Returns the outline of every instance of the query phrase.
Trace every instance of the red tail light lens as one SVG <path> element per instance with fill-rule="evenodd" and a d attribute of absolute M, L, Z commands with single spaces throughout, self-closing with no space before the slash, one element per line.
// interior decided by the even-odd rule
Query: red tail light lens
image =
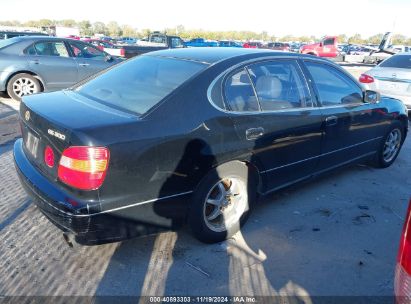
<path fill-rule="evenodd" d="M 126 49 L 122 48 L 120 50 L 120 56 L 124 57 L 125 55 L 125 50 Z"/>
<path fill-rule="evenodd" d="M 405 271 L 410 275 L 411 275 L 411 217 L 410 219 L 411 213 L 411 199 L 408 208 L 406 220 L 403 229 L 400 243 L 398 255 L 397 259 L 399 264 L 401 264 Z"/>
<path fill-rule="evenodd" d="M 45 149 L 44 154 L 44 160 L 47 166 L 51 168 L 54 167 L 55 162 L 55 158 L 53 149 L 49 146 L 48 145 Z"/>
<path fill-rule="evenodd" d="M 99 188 L 103 183 L 107 172 L 109 159 L 109 150 L 104 147 L 96 147 L 75 146 L 65 149 L 59 162 L 58 175 L 59 179 L 64 183 L 75 188 L 83 190 L 94 190 Z"/>
<path fill-rule="evenodd" d="M 360 78 L 359 76 L 359 81 L 362 83 L 372 83 L 374 82 L 374 78 L 373 77 L 366 74 L 361 74 Z"/>

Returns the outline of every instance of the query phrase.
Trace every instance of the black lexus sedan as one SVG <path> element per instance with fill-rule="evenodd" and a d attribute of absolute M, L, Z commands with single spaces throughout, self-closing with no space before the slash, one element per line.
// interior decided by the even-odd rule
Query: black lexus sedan
<path fill-rule="evenodd" d="M 364 91 L 358 82 L 333 62 L 311 56 L 271 51 L 234 48 L 193 48 L 152 52 L 123 63 L 69 90 L 24 97 L 19 111 L 23 138 L 16 141 L 14 148 L 15 164 L 22 183 L 40 211 L 69 236 L 84 244 L 98 244 L 175 228 L 187 221 L 195 237 L 205 242 L 221 241 L 235 233 L 246 220 L 259 195 L 263 195 L 324 172 L 350 163 L 372 161 L 377 167 L 388 167 L 395 161 L 407 133 L 407 111 L 400 100 L 382 97 L 374 91 Z"/>

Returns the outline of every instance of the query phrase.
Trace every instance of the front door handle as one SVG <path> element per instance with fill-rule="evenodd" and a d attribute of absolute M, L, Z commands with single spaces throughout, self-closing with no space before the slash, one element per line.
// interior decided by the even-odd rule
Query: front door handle
<path fill-rule="evenodd" d="M 40 64 L 38 59 L 33 59 L 35 60 L 31 60 L 30 63 L 38 65 L 39 64 Z"/>
<path fill-rule="evenodd" d="M 260 127 L 256 127 L 258 128 L 250 128 L 246 130 L 246 139 L 249 140 L 253 140 L 258 138 L 264 135 L 264 128 Z"/>
<path fill-rule="evenodd" d="M 89 66 L 89 64 L 87 63 L 80 63 L 79 66 L 84 66 L 82 67 Z"/>
<path fill-rule="evenodd" d="M 332 126 L 336 125 L 338 121 L 338 117 L 336 116 L 330 116 L 325 119 L 326 126 Z"/>

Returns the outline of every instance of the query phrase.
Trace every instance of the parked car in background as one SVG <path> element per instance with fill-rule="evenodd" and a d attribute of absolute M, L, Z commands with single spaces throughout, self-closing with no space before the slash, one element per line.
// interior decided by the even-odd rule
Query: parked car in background
<path fill-rule="evenodd" d="M 65 37 L 65 38 L 77 40 L 80 40 L 80 36 L 74 35 L 69 35 Z"/>
<path fill-rule="evenodd" d="M 329 57 L 331 58 L 336 57 L 339 55 L 338 44 L 338 38 L 335 36 L 325 36 L 321 41 L 317 43 L 304 45 L 300 50 L 300 53 L 312 55 L 320 57 Z"/>
<path fill-rule="evenodd" d="M 181 48 L 185 48 L 186 46 L 184 42 L 180 37 L 167 35 L 163 33 L 157 32 L 152 32 L 148 37 L 143 40 L 138 41 L 136 45 L 124 45 L 125 53 L 125 57 L 129 58 L 150 52 L 155 51 L 167 49 Z"/>
<path fill-rule="evenodd" d="M 247 42 L 243 44 L 243 48 L 262 48 L 263 46 L 264 45 L 260 42 Z"/>
<path fill-rule="evenodd" d="M 23 31 L 25 32 L 11 31 L 0 31 L 0 40 L 23 36 L 48 36 L 47 34 L 39 32 L 29 32 Z"/>
<path fill-rule="evenodd" d="M 278 42 L 271 42 L 262 47 L 265 48 L 273 50 L 288 51 L 290 51 L 290 45 L 288 43 Z"/>
<path fill-rule="evenodd" d="M 129 45 L 136 44 L 138 40 L 136 38 L 128 37 L 122 37 L 119 41 L 118 39 L 118 43 L 123 44 Z"/>
<path fill-rule="evenodd" d="M 109 54 L 116 57 L 125 57 L 125 51 L 124 47 L 119 45 L 115 45 L 107 41 L 100 40 L 94 39 L 82 39 L 82 41 L 89 43 L 95 46 L 102 51 L 104 51 Z"/>
<path fill-rule="evenodd" d="M 107 53 L 102 51 L 90 44 L 70 39 L 50 37 L 28 36 L 23 36 L 0 41 L 0 91 L 4 91 L 12 98 L 16 100 L 21 100 L 22 96 L 29 95 L 44 91 L 53 91 L 67 88 L 88 77 L 119 62 L 119 60 L 114 58 Z"/>
<path fill-rule="evenodd" d="M 360 76 L 359 81 L 368 89 L 377 91 L 384 95 L 399 99 L 405 104 L 409 111 L 411 111 L 411 54 L 406 52 L 393 55 L 385 60 L 375 67 Z"/>
<path fill-rule="evenodd" d="M 242 48 L 242 45 L 234 41 L 225 40 L 221 40 L 218 42 L 218 46 L 221 47 L 237 47 Z"/>
<path fill-rule="evenodd" d="M 196 38 L 191 40 L 184 43 L 188 47 L 214 47 L 218 46 L 218 45 L 217 41 L 213 41 L 207 40 L 203 38 Z"/>
<path fill-rule="evenodd" d="M 396 299 L 396 304 L 407 304 L 411 303 L 411 199 L 410 199 L 400 240 L 398 252 L 396 269 L 395 274 L 394 287 Z"/>
<path fill-rule="evenodd" d="M 388 167 L 395 161 L 407 133 L 408 122 L 404 106 L 399 100 L 381 97 L 376 92 L 366 91 L 341 67 L 327 60 L 297 54 L 238 48 L 187 48 L 148 53 L 125 62 L 70 90 L 24 97 L 20 109 L 22 136 L 14 145 L 14 160 L 22 184 L 39 208 L 55 225 L 75 236 L 80 243 L 97 244 L 169 229 L 186 218 L 194 235 L 203 242 L 218 242 L 230 237 L 244 224 L 256 201 L 257 193 L 263 195 L 338 167 L 352 163 L 373 161 L 377 167 Z"/>

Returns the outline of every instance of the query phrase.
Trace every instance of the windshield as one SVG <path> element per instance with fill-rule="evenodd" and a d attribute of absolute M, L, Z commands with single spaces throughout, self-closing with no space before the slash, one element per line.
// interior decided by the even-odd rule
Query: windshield
<path fill-rule="evenodd" d="M 382 67 L 398 68 L 411 69 L 411 55 L 395 55 L 393 56 L 388 58 L 382 62 L 379 66 Z"/>
<path fill-rule="evenodd" d="M 90 98 L 112 106 L 139 114 L 143 114 L 191 77 L 208 66 L 204 64 L 190 61 L 146 55 L 144 55 L 113 68 L 88 82 L 76 88 L 75 91 Z"/>
<path fill-rule="evenodd" d="M 17 42 L 21 40 L 21 38 L 17 37 L 12 38 L 3 40 L 0 40 L 0 49 L 2 49 Z"/>

